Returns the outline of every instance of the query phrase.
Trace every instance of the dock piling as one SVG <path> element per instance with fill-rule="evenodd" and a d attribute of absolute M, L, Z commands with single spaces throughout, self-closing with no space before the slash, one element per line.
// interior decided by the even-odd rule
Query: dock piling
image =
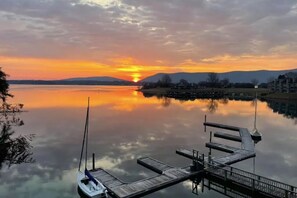
<path fill-rule="evenodd" d="M 209 142 L 212 142 L 212 131 L 210 131 L 210 135 Z"/>
<path fill-rule="evenodd" d="M 207 115 L 206 114 L 204 120 L 206 121 L 203 123 L 206 123 L 207 119 Z M 204 125 L 204 132 L 206 132 L 206 125 Z"/>
<path fill-rule="evenodd" d="M 93 153 L 92 156 L 92 169 L 95 170 L 95 153 Z"/>
<path fill-rule="evenodd" d="M 205 167 L 205 157 L 204 152 L 202 155 L 203 167 Z"/>

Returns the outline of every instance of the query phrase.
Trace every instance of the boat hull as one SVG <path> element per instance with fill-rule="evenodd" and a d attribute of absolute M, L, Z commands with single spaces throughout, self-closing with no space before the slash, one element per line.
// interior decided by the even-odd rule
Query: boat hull
<path fill-rule="evenodd" d="M 77 179 L 78 187 L 78 191 L 80 195 L 80 196 L 88 198 L 100 198 L 107 197 L 107 192 L 105 187 L 97 180 L 98 184 L 97 186 L 93 181 L 87 179 L 83 173 L 82 172 L 78 172 Z M 83 180 L 87 180 L 87 182 L 82 182 Z"/>

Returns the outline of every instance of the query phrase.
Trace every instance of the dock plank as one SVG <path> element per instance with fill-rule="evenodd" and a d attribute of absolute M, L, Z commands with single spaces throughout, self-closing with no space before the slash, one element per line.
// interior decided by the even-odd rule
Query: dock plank
<path fill-rule="evenodd" d="M 114 187 L 114 188 L 109 189 L 119 198 L 128 198 L 141 196 L 155 191 L 162 188 L 184 181 L 190 178 L 194 173 L 191 173 L 185 171 L 181 169 L 176 168 L 172 168 L 167 170 L 163 174 L 153 177 L 123 185 Z M 198 172 L 195 173 L 196 175 Z"/>
<path fill-rule="evenodd" d="M 238 127 L 221 124 L 208 122 L 206 122 L 205 121 L 204 126 L 208 126 L 211 127 L 224 129 L 234 131 L 239 131 L 240 128 Z"/>
<path fill-rule="evenodd" d="M 180 149 L 182 148 L 176 150 L 176 154 L 177 154 L 192 160 L 193 158 L 193 151 L 192 150 L 184 149 Z"/>
<path fill-rule="evenodd" d="M 233 154 L 215 159 L 213 161 L 219 164 L 223 164 L 230 165 L 244 160 L 247 159 L 255 157 L 255 153 L 251 152 L 248 152 L 244 150 L 238 150 L 233 153 Z"/>
<path fill-rule="evenodd" d="M 215 132 L 214 134 L 214 138 L 215 137 L 221 138 L 233 141 L 241 142 L 242 140 L 243 139 L 239 136 L 226 133 L 222 132 Z"/>
<path fill-rule="evenodd" d="M 251 136 L 249 132 L 246 128 L 240 128 L 240 135 L 242 138 L 242 149 L 248 150 L 251 151 L 255 152 L 254 151 L 254 141 L 253 141 Z"/>
<path fill-rule="evenodd" d="M 112 188 L 125 184 L 125 183 L 111 174 L 104 170 L 100 168 L 93 170 L 91 170 L 91 174 L 102 183 L 105 187 L 109 189 Z"/>
<path fill-rule="evenodd" d="M 233 153 L 237 150 L 239 149 L 234 147 L 233 147 L 217 143 L 211 142 L 207 143 L 206 142 L 206 147 L 218 150 L 229 153 Z"/>
<path fill-rule="evenodd" d="M 144 158 L 139 158 L 137 161 L 137 163 L 155 172 L 159 174 L 161 174 L 165 171 L 169 169 L 173 168 L 173 167 L 166 164 L 155 159 L 148 157 L 142 157 Z"/>

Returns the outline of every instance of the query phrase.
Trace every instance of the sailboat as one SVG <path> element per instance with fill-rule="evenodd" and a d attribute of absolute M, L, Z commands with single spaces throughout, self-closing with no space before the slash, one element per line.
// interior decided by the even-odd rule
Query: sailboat
<path fill-rule="evenodd" d="M 88 97 L 88 104 L 86 118 L 84 133 L 81 152 L 78 171 L 77 174 L 77 181 L 79 193 L 83 195 L 82 196 L 90 198 L 99 198 L 108 197 L 106 187 L 99 181 L 94 177 L 93 177 L 91 173 L 87 168 L 87 163 L 88 143 L 88 138 L 89 118 L 89 108 L 90 100 Z M 81 170 L 81 164 L 83 156 L 84 150 L 85 148 L 85 168 L 83 172 Z"/>

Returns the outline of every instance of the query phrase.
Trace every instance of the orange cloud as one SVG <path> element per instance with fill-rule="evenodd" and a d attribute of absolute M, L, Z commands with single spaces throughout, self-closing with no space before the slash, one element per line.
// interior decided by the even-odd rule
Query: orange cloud
<path fill-rule="evenodd" d="M 27 58 L 4 57 L 0 57 L 0 64 L 3 68 L 4 71 L 10 75 L 10 79 L 45 79 L 43 80 L 59 79 L 75 77 L 100 76 L 112 76 L 122 78 L 126 78 L 128 81 L 130 77 L 116 71 L 108 65 L 96 62 L 85 60 L 76 61 L 72 60 L 47 59 Z"/>
<path fill-rule="evenodd" d="M 260 56 L 253 56 L 249 55 L 241 56 L 234 56 L 224 55 L 226 56 L 221 56 L 206 58 L 198 62 L 190 59 L 176 65 L 140 65 L 141 61 L 130 57 L 114 59 L 112 65 L 104 64 L 100 62 L 85 60 L 50 59 L 26 58 L 8 57 L 0 56 L 0 66 L 2 66 L 4 71 L 10 75 L 10 79 L 43 79 L 47 80 L 52 79 L 59 79 L 75 77 L 100 76 L 111 76 L 127 80 L 138 81 L 142 78 L 161 72 L 167 73 L 182 72 L 224 72 L 238 70 L 248 71 L 251 70 L 260 70 L 264 69 L 271 70 L 277 70 L 292 69 L 297 67 L 297 59 L 292 55 L 280 56 L 282 55 Z"/>
<path fill-rule="evenodd" d="M 293 69 L 297 68 L 297 60 L 295 55 L 288 55 L 284 56 L 280 55 L 262 56 L 255 56 L 249 55 L 237 56 L 223 55 L 225 56 L 220 56 L 204 59 L 200 62 L 196 62 L 190 59 L 185 61 L 179 65 L 182 71 L 193 72 L 198 72 L 196 71 L 205 72 L 218 72 L 239 71 L 263 70 L 278 70 Z"/>

